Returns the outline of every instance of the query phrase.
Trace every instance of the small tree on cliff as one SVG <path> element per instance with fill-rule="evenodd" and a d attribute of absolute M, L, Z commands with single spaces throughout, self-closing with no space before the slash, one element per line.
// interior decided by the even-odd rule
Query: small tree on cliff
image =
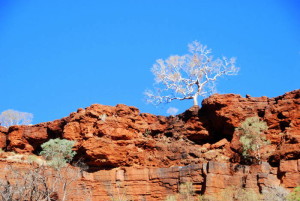
<path fill-rule="evenodd" d="M 41 147 L 43 149 L 40 154 L 47 160 L 49 165 L 55 169 L 59 169 L 63 167 L 69 162 L 72 160 L 76 153 L 76 152 L 72 150 L 73 147 L 75 143 L 74 141 L 70 141 L 65 139 L 61 139 L 57 138 L 58 139 L 50 139 L 49 141 L 42 144 Z"/>
<path fill-rule="evenodd" d="M 70 165 L 66 166 L 66 163 L 71 161 L 76 153 L 72 149 L 75 142 L 63 139 L 52 139 L 42 145 L 43 150 L 41 153 L 47 161 L 48 164 L 27 158 L 27 161 L 24 166 L 19 167 L 18 164 L 10 164 L 1 169 L 0 182 L 0 200 L 7 201 L 17 200 L 20 201 L 52 201 L 56 200 L 67 201 L 71 195 L 74 197 L 78 196 L 82 199 L 79 200 L 90 200 L 90 188 L 81 183 L 75 182 L 82 177 L 82 171 L 86 170 L 86 166 L 80 161 L 75 162 L 74 167 Z"/>
<path fill-rule="evenodd" d="M 30 124 L 32 120 L 33 116 L 33 114 L 25 112 L 20 112 L 15 110 L 9 109 L 10 110 L 3 111 L 0 115 L 0 125 L 6 127 L 8 127 L 14 125 L 21 125 Z"/>
<path fill-rule="evenodd" d="M 241 153 L 244 160 L 247 161 L 253 162 L 253 160 L 260 162 L 261 158 L 260 152 L 259 151 L 262 146 L 269 144 L 269 142 L 266 138 L 263 132 L 268 129 L 266 122 L 260 120 L 259 117 L 249 117 L 243 122 L 242 122 L 240 127 L 236 128 L 236 130 L 240 136 L 240 141 L 242 145 L 242 153 Z"/>
<path fill-rule="evenodd" d="M 80 184 L 76 183 L 76 180 L 80 179 L 82 174 L 79 167 L 74 167 L 68 166 L 59 170 L 56 170 L 49 166 L 32 162 L 29 164 L 25 164 L 21 167 L 15 163 L 7 165 L 1 169 L 0 186 L 0 200 L 3 201 L 52 201 L 56 200 L 67 201 L 72 193 L 72 197 L 77 196 L 83 198 L 80 200 L 90 200 L 90 189 L 82 183 Z"/>
<path fill-rule="evenodd" d="M 216 80 L 223 75 L 236 75 L 239 69 L 235 65 L 235 58 L 226 59 L 226 57 L 213 59 L 211 55 L 211 50 L 197 41 L 195 41 L 188 45 L 190 53 L 182 56 L 174 55 L 164 60 L 162 59 L 158 59 L 152 68 L 152 73 L 154 74 L 156 83 L 159 87 L 154 92 L 150 90 L 146 91 L 147 101 L 154 104 L 167 103 L 173 100 L 178 100 L 193 99 L 194 105 L 198 105 L 198 96 L 207 96 L 214 89 Z"/>

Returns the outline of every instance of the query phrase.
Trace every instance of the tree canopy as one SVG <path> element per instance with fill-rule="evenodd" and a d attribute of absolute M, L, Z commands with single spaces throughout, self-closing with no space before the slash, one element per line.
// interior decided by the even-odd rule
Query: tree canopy
<path fill-rule="evenodd" d="M 214 59 L 211 54 L 211 50 L 197 41 L 195 41 L 188 45 L 189 49 L 189 54 L 183 55 L 182 56 L 176 55 L 171 56 L 164 60 L 162 59 L 158 59 L 151 70 L 155 77 L 156 87 L 154 91 L 148 90 L 145 93 L 147 97 L 147 101 L 154 104 L 167 103 L 176 100 L 194 99 L 194 105 L 198 105 L 198 96 L 206 96 L 212 93 L 215 88 L 215 81 L 220 77 L 224 75 L 236 75 L 239 70 L 235 65 L 236 59 L 223 57 Z"/>

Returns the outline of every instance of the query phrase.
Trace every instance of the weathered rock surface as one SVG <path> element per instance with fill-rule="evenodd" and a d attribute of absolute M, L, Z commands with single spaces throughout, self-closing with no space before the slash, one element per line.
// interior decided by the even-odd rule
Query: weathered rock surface
<path fill-rule="evenodd" d="M 149 200 L 158 200 L 164 195 L 178 190 L 178 184 L 187 181 L 192 181 L 198 192 L 212 194 L 219 191 L 229 185 L 240 185 L 260 191 L 264 188 L 281 185 L 287 188 L 291 188 L 300 185 L 299 169 L 300 165 L 300 90 L 296 90 L 275 98 L 260 97 L 256 98 L 248 96 L 244 98 L 236 94 L 213 95 L 202 102 L 202 107 L 193 107 L 179 115 L 172 117 L 157 116 L 140 112 L 137 108 L 119 104 L 114 107 L 95 104 L 85 109 L 81 109 L 62 119 L 30 126 L 13 126 L 8 129 L 0 126 L 0 147 L 5 150 L 21 153 L 37 153 L 41 150 L 40 145 L 52 138 L 63 138 L 76 141 L 75 149 L 78 153 L 76 158 L 82 158 L 90 166 L 89 181 L 97 193 L 95 193 L 96 200 L 102 200 L 101 196 L 107 196 L 107 190 L 102 186 L 110 181 L 113 186 L 121 180 L 127 193 L 135 197 L 144 196 Z M 269 128 L 264 134 L 272 143 L 260 150 L 263 162 L 260 166 L 249 166 L 237 165 L 240 161 L 239 151 L 241 147 L 235 128 L 248 117 L 258 116 L 267 123 Z M 190 176 L 179 176 L 184 169 L 189 169 Z M 138 186 L 140 190 L 132 190 Z M 106 182 L 103 178 L 109 178 Z M 98 192 L 97 188 L 103 189 Z"/>
<path fill-rule="evenodd" d="M 0 149 L 2 149 L 6 148 L 6 138 L 8 129 L 4 127 L 0 126 Z"/>
<path fill-rule="evenodd" d="M 69 187 L 68 200 L 79 201 L 91 199 L 97 201 L 104 201 L 114 199 L 126 198 L 130 200 L 138 201 L 142 200 L 153 201 L 162 201 L 169 195 L 174 195 L 178 193 L 181 184 L 188 182 L 192 184 L 195 192 L 195 196 L 205 193 L 205 195 L 219 198 L 222 200 L 226 199 L 227 194 L 222 194 L 230 187 L 251 189 L 255 192 L 267 191 L 282 187 L 289 188 L 299 185 L 300 177 L 300 170 L 297 165 L 297 160 L 283 161 L 280 167 L 272 167 L 269 163 L 265 162 L 259 165 L 249 166 L 237 164 L 221 162 L 211 161 L 194 165 L 180 166 L 176 166 L 167 168 L 145 167 L 121 167 L 110 170 L 103 170 L 91 173 L 84 172 L 81 178 L 73 182 Z M 10 164 L 15 170 L 21 171 L 29 167 L 28 165 Z M 0 162 L 0 168 L 7 170 L 7 163 Z M 282 171 L 286 172 L 283 177 L 279 179 L 277 173 Z M 3 178 L 3 174 L 1 174 L 0 179 Z"/>

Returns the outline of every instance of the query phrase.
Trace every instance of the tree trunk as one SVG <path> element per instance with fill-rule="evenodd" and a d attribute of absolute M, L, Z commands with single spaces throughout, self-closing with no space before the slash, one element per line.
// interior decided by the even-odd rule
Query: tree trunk
<path fill-rule="evenodd" d="M 198 94 L 196 93 L 193 97 L 194 106 L 198 106 Z"/>

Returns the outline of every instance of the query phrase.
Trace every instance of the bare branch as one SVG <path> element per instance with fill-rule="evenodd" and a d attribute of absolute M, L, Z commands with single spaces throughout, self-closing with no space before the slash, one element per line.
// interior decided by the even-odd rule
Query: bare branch
<path fill-rule="evenodd" d="M 29 113 L 16 111 L 11 109 L 4 111 L 0 114 L 0 125 L 6 127 L 8 127 L 14 125 L 23 125 L 30 124 L 33 118 L 33 114 Z"/>
<path fill-rule="evenodd" d="M 198 105 L 197 98 L 199 96 L 207 96 L 211 90 L 215 88 L 214 82 L 220 77 L 224 75 L 236 75 L 239 70 L 235 65 L 236 58 L 227 59 L 226 57 L 214 59 L 211 55 L 211 50 L 197 41 L 195 41 L 188 45 L 190 53 L 182 56 L 174 55 L 164 60 L 162 59 L 158 59 L 151 70 L 155 77 L 156 85 L 158 86 L 154 92 L 150 91 L 146 91 L 145 94 L 147 97 L 147 102 L 155 104 L 166 103 L 176 100 L 194 99 L 194 104 Z"/>

